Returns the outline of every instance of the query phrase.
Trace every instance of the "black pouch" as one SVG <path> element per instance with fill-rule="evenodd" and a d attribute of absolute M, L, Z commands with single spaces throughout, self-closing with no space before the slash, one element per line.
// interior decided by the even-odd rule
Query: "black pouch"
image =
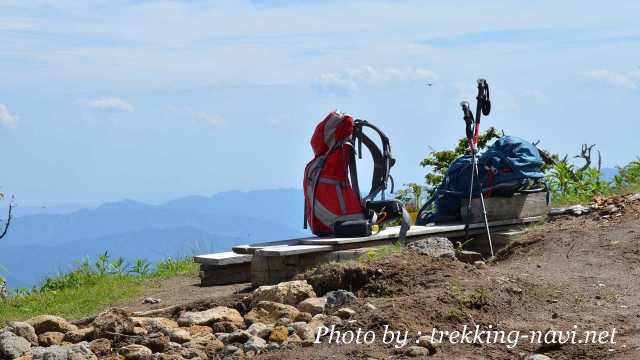
<path fill-rule="evenodd" d="M 334 225 L 334 229 L 333 233 L 334 237 L 342 238 L 349 237 L 363 237 L 372 235 L 372 228 L 370 220 L 362 219 L 364 220 L 351 220 L 336 222 Z"/>

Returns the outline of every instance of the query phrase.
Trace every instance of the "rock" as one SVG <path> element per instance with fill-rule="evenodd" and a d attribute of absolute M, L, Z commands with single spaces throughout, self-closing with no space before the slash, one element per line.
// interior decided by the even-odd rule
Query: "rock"
<path fill-rule="evenodd" d="M 294 306 L 304 300 L 311 297 L 316 297 L 313 287 L 304 280 L 297 280 L 295 281 L 283 282 L 276 285 L 268 286 L 261 286 L 255 290 L 251 296 L 251 306 L 253 307 L 261 301 L 269 301 L 281 303 Z"/>
<path fill-rule="evenodd" d="M 573 205 L 573 206 L 561 208 L 552 208 L 547 214 L 551 216 L 556 216 L 566 214 L 570 214 L 575 216 L 579 216 L 590 213 L 592 209 L 591 206 Z"/>
<path fill-rule="evenodd" d="M 178 323 L 170 319 L 164 318 L 140 317 L 132 317 L 130 318 L 133 323 L 135 327 L 142 327 L 151 331 L 152 332 L 166 332 L 170 330 L 170 329 L 174 329 L 179 327 Z"/>
<path fill-rule="evenodd" d="M 37 334 L 41 334 L 47 332 L 58 332 L 65 333 L 73 330 L 77 330 L 77 326 L 71 324 L 64 319 L 60 317 L 49 315 L 41 315 L 31 319 L 26 322 L 32 326 Z"/>
<path fill-rule="evenodd" d="M 428 349 L 430 355 L 436 353 L 437 344 L 433 342 L 430 336 L 422 336 L 418 338 L 418 340 L 417 345 Z"/>
<path fill-rule="evenodd" d="M 213 340 L 207 343 L 206 343 L 205 347 L 206 351 L 208 354 L 212 354 L 222 349 L 223 349 L 224 345 L 223 342 L 216 339 L 213 339 Z M 210 358 L 214 358 L 211 355 Z"/>
<path fill-rule="evenodd" d="M 552 360 L 551 358 L 545 355 L 541 354 L 530 354 L 527 358 L 526 356 L 526 360 Z"/>
<path fill-rule="evenodd" d="M 85 342 L 80 342 L 82 343 L 59 346 L 53 346 L 46 348 L 40 347 L 32 349 L 31 353 L 34 360 L 97 360 L 96 355 L 91 351 L 89 343 Z"/>
<path fill-rule="evenodd" d="M 191 341 L 182 344 L 183 347 L 200 347 L 204 348 L 205 347 L 209 344 L 213 342 L 220 341 L 213 334 L 209 333 L 201 333 L 193 335 Z"/>
<path fill-rule="evenodd" d="M 180 350 L 180 354 L 181 358 L 186 359 L 191 359 L 198 360 L 203 359 L 203 360 L 208 358 L 208 356 L 205 350 L 204 349 L 196 348 L 184 348 Z"/>
<path fill-rule="evenodd" d="M 281 344 L 280 343 L 270 342 L 272 343 L 268 343 L 264 350 L 267 351 L 273 351 L 278 350 L 281 346 Z"/>
<path fill-rule="evenodd" d="M 342 319 L 349 319 L 355 315 L 356 313 L 357 312 L 353 310 L 345 307 L 340 309 L 335 312 L 335 315 L 341 318 Z"/>
<path fill-rule="evenodd" d="M 29 323 L 25 322 L 16 321 L 12 321 L 7 323 L 7 330 L 13 333 L 18 336 L 22 337 L 28 340 L 32 345 L 37 346 L 38 344 L 38 338 L 36 334 L 35 329 Z"/>
<path fill-rule="evenodd" d="M 370 303 L 365 303 L 364 306 L 365 309 L 371 311 L 377 310 L 377 307 Z"/>
<path fill-rule="evenodd" d="M 291 324 L 291 326 L 296 334 L 300 336 L 302 338 L 306 338 L 310 329 L 309 325 L 305 322 L 295 322 Z"/>
<path fill-rule="evenodd" d="M 262 352 L 267 345 L 267 342 L 263 339 L 259 337 L 255 336 L 251 336 L 251 338 L 249 339 L 243 344 L 242 349 L 246 352 L 252 351 L 256 354 L 258 354 Z"/>
<path fill-rule="evenodd" d="M 246 331 L 242 330 L 238 330 L 228 335 L 223 342 L 229 344 L 237 343 L 242 344 L 249 340 L 249 339 L 253 336 Z"/>
<path fill-rule="evenodd" d="M 99 357 L 104 357 L 112 353 L 112 344 L 111 340 L 102 338 L 91 341 L 89 344 L 89 347 L 92 352 Z"/>
<path fill-rule="evenodd" d="M 211 326 L 212 330 L 214 333 L 219 332 L 230 333 L 235 331 L 239 329 L 238 328 L 233 322 L 225 321 L 222 321 L 215 323 Z"/>
<path fill-rule="evenodd" d="M 275 325 L 287 326 L 292 322 L 291 319 L 290 319 L 286 317 L 283 317 L 277 320 Z"/>
<path fill-rule="evenodd" d="M 304 341 L 308 340 L 313 341 L 315 338 L 319 329 L 325 327 L 325 326 L 324 322 L 318 319 L 313 319 L 312 321 L 307 324 L 308 328 L 307 332 L 301 335 L 299 334 Z"/>
<path fill-rule="evenodd" d="M 212 324 L 221 321 L 227 321 L 233 323 L 238 328 L 244 328 L 244 321 L 241 315 L 237 310 L 221 306 L 218 306 L 208 310 L 197 312 L 183 312 L 178 319 L 178 323 L 182 326 L 203 325 Z"/>
<path fill-rule="evenodd" d="M 62 342 L 65 336 L 63 333 L 57 332 L 47 332 L 43 333 L 38 336 L 38 341 L 40 345 L 46 347 L 54 345 L 60 345 Z"/>
<path fill-rule="evenodd" d="M 472 264 L 476 261 L 483 260 L 483 257 L 481 253 L 473 251 L 465 250 L 459 250 L 455 252 L 455 253 L 458 260 L 465 263 Z"/>
<path fill-rule="evenodd" d="M 418 346 L 409 346 L 404 352 L 405 355 L 411 357 L 416 357 L 423 356 L 421 357 L 427 356 L 429 355 L 429 351 L 427 348 Z"/>
<path fill-rule="evenodd" d="M 156 333 L 150 336 L 143 338 L 140 342 L 139 340 L 139 344 L 144 346 L 151 350 L 153 353 L 160 352 L 164 352 L 168 347 L 170 340 L 168 336 Z"/>
<path fill-rule="evenodd" d="M 267 301 L 261 301 L 248 313 L 245 316 L 245 320 L 248 324 L 252 324 L 258 322 L 265 324 L 275 324 L 277 320 L 283 317 L 290 318 L 288 319 L 295 318 L 299 312 L 294 306 Z"/>
<path fill-rule="evenodd" d="M 88 341 L 92 340 L 94 332 L 94 327 L 88 327 L 86 328 L 80 329 L 67 332 L 64 336 L 63 342 L 64 341 L 72 343 L 76 343 L 84 341 Z"/>
<path fill-rule="evenodd" d="M 162 300 L 160 299 L 155 298 L 151 297 L 147 297 L 143 299 L 143 304 L 156 304 L 161 303 Z"/>
<path fill-rule="evenodd" d="M 289 335 L 288 339 L 287 340 L 288 343 L 298 343 L 302 342 L 302 339 L 298 335 L 294 333 L 294 334 Z"/>
<path fill-rule="evenodd" d="M 430 256 L 438 258 L 438 257 L 455 259 L 455 251 L 453 245 L 447 238 L 443 237 L 429 237 L 429 238 L 417 240 L 407 244 L 407 248 L 415 251 L 421 254 Z"/>
<path fill-rule="evenodd" d="M 637 193 L 630 195 L 627 199 L 629 202 L 640 201 L 640 193 Z"/>
<path fill-rule="evenodd" d="M 242 350 L 239 348 L 235 346 L 231 345 L 226 345 L 222 350 L 223 354 L 226 356 L 238 356 L 242 354 Z"/>
<path fill-rule="evenodd" d="M 132 331 L 131 334 L 138 336 L 145 336 L 149 333 L 146 328 L 142 327 L 139 327 L 135 326 Z"/>
<path fill-rule="evenodd" d="M 327 302 L 327 297 L 310 297 L 299 303 L 297 307 L 299 311 L 309 313 L 313 315 L 324 313 Z"/>
<path fill-rule="evenodd" d="M 135 326 L 133 322 L 130 318 L 130 313 L 122 309 L 113 308 L 103 312 L 97 315 L 92 324 L 94 328 L 94 338 L 113 338 L 115 334 L 132 334 Z"/>
<path fill-rule="evenodd" d="M 275 326 L 271 332 L 269 337 L 269 341 L 273 342 L 277 342 L 281 343 L 287 341 L 288 337 L 288 328 L 284 326 Z"/>
<path fill-rule="evenodd" d="M 193 325 L 187 328 L 187 329 L 192 336 L 197 334 L 204 333 L 209 333 L 209 334 L 213 333 L 213 331 L 210 327 L 202 325 Z"/>
<path fill-rule="evenodd" d="M 269 335 L 271 331 L 271 328 L 262 323 L 256 322 L 251 325 L 247 330 L 247 331 L 250 335 L 259 337 L 265 339 L 263 338 L 268 338 Z"/>
<path fill-rule="evenodd" d="M 192 337 L 190 332 L 187 329 L 183 328 L 173 328 L 175 329 L 170 329 L 164 334 L 168 336 L 169 336 L 170 340 L 173 342 L 180 344 L 191 341 Z"/>
<path fill-rule="evenodd" d="M 131 344 L 120 348 L 119 353 L 124 356 L 125 360 L 138 360 L 148 355 L 152 355 L 152 351 L 148 348 L 142 345 L 136 344 Z"/>
<path fill-rule="evenodd" d="M 293 321 L 298 322 L 304 321 L 303 322 L 310 322 L 313 316 L 311 313 L 305 312 L 300 312 Z"/>
<path fill-rule="evenodd" d="M 340 290 L 331 291 L 325 295 L 327 299 L 326 305 L 330 307 L 339 307 L 348 304 L 354 303 L 357 299 L 355 295 L 352 292 L 340 289 Z"/>
<path fill-rule="evenodd" d="M 481 269 L 486 269 L 487 267 L 486 263 L 484 261 L 478 260 L 480 261 L 475 261 L 473 264 L 476 268 Z"/>
<path fill-rule="evenodd" d="M 31 347 L 30 341 L 11 332 L 6 331 L 1 333 L 0 334 L 0 357 L 12 359 L 16 358 L 26 353 Z"/>

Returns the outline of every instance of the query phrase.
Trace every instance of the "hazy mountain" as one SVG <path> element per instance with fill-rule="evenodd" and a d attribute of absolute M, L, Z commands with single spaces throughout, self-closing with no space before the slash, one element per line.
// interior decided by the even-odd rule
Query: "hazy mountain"
<path fill-rule="evenodd" d="M 302 213 L 303 195 L 301 190 L 284 189 L 246 192 L 224 192 L 210 197 L 192 196 L 181 198 L 159 205 L 151 205 L 131 200 L 103 204 L 93 209 L 85 209 L 66 214 L 42 214 L 15 218 L 9 233 L 0 244 L 0 264 L 7 269 L 3 273 L 11 287 L 32 286 L 44 277 L 69 268 L 75 261 L 87 256 L 95 258 L 97 254 L 107 250 L 115 256 L 123 256 L 130 260 L 140 258 L 156 261 L 171 256 L 182 256 L 211 251 L 223 251 L 237 244 L 259 241 L 267 241 L 305 235 L 302 225 Z"/>

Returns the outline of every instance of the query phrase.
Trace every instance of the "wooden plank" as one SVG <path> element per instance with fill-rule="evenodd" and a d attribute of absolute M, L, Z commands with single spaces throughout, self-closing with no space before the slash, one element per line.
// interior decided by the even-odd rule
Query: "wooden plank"
<path fill-rule="evenodd" d="M 399 227 L 390 227 L 374 235 L 368 237 L 346 238 L 322 238 L 300 239 L 300 244 L 311 245 L 318 245 L 322 244 L 333 245 L 341 245 L 355 243 L 362 243 L 397 238 L 399 233 Z M 448 236 L 464 230 L 465 224 L 455 224 L 452 225 L 412 226 L 408 232 L 407 237 L 438 235 Z M 529 223 L 539 221 L 544 218 L 540 216 L 527 218 L 493 221 L 489 223 L 490 227 L 497 227 L 509 225 Z M 470 224 L 469 230 L 483 229 L 485 224 L 483 222 Z"/>
<path fill-rule="evenodd" d="M 233 252 L 223 252 L 221 253 L 215 253 L 196 256 L 193 258 L 194 262 L 202 264 L 220 266 L 233 264 L 250 263 L 253 255 L 247 255 L 237 254 Z"/>
<path fill-rule="evenodd" d="M 201 284 L 201 286 L 205 286 L 224 285 L 229 284 L 251 282 L 251 262 L 232 264 L 222 266 L 215 266 L 202 264 L 200 273 L 199 273 Z"/>
<path fill-rule="evenodd" d="M 333 250 L 333 245 L 283 245 L 281 246 L 273 246 L 264 248 L 256 251 L 255 254 L 257 256 L 285 256 L 296 255 L 319 252 L 329 251 Z"/>
<path fill-rule="evenodd" d="M 314 238 L 318 237 L 307 237 L 300 239 L 292 239 L 267 242 L 250 244 L 240 245 L 232 247 L 232 251 L 238 254 L 252 254 L 256 251 L 263 248 L 271 246 L 286 245 L 297 245 L 300 240 Z"/>
<path fill-rule="evenodd" d="M 493 197 L 485 198 L 485 204 L 489 221 L 524 218 L 546 215 L 549 211 L 549 207 L 546 201 L 546 192 L 539 192 L 528 194 L 516 194 L 511 197 Z M 483 217 L 481 203 L 479 197 L 472 199 L 472 222 L 483 222 Z M 468 199 L 461 200 L 461 214 L 464 219 L 467 214 L 467 209 Z"/>

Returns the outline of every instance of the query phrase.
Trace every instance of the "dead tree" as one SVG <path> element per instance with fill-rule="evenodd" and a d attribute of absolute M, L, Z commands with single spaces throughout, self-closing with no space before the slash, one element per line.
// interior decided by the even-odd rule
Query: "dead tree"
<path fill-rule="evenodd" d="M 591 156 L 592 149 L 597 145 L 595 144 L 589 145 L 584 143 L 581 148 L 580 154 L 575 156 L 575 158 L 580 158 L 585 160 L 585 164 L 577 171 L 584 171 L 588 169 L 591 165 L 592 161 Z M 597 150 L 598 159 L 597 164 L 597 169 L 599 173 L 601 170 L 602 159 L 600 150 Z"/>
<path fill-rule="evenodd" d="M 11 223 L 12 217 L 12 213 L 14 206 L 15 208 L 14 200 L 13 196 L 9 204 L 7 220 L 4 224 L 2 232 L 0 234 L 0 239 L 1 239 L 6 236 L 7 233 Z"/>

